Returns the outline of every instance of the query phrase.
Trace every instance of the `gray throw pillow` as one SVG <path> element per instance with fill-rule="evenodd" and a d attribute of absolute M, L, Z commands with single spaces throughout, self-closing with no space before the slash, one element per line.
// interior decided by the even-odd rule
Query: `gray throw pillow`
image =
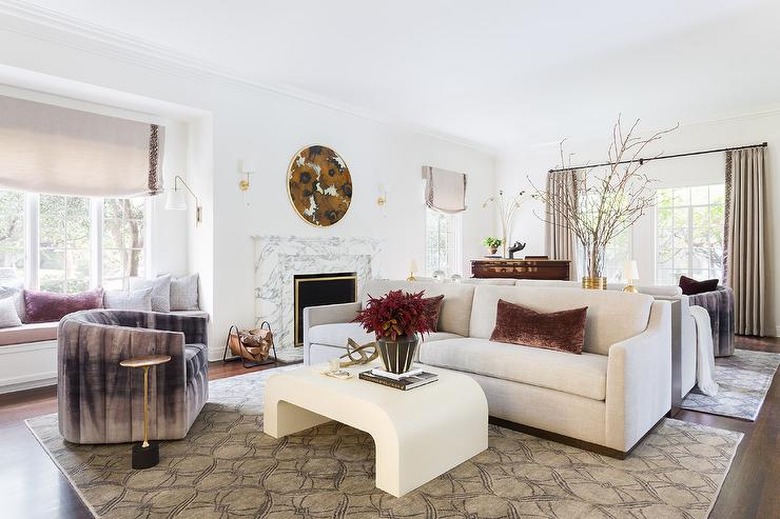
<path fill-rule="evenodd" d="M 17 316 L 21 319 L 23 319 L 25 315 L 25 305 L 23 295 L 23 287 L 21 283 L 0 286 L 0 299 L 12 298 L 16 309 Z"/>
<path fill-rule="evenodd" d="M 140 289 L 127 292 L 125 291 L 106 291 L 104 294 L 104 307 L 108 309 L 136 310 L 145 311 L 152 311 L 152 301 L 153 287 Z"/>
<path fill-rule="evenodd" d="M 170 297 L 171 277 L 169 273 L 154 279 L 131 278 L 130 283 L 130 287 L 131 291 L 146 288 L 152 288 L 152 298 L 151 303 L 152 307 L 152 311 L 159 312 L 170 312 Z"/>
<path fill-rule="evenodd" d="M 4 328 L 23 325 L 19 317 L 13 297 L 7 297 L 0 300 L 0 328 Z"/>
<path fill-rule="evenodd" d="M 199 309 L 198 285 L 199 281 L 198 272 L 187 276 L 172 279 L 170 289 L 170 307 L 171 311 L 195 310 Z"/>

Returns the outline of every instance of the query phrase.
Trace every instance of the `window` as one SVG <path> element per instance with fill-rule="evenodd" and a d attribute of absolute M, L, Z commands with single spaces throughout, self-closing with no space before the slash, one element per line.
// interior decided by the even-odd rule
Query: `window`
<path fill-rule="evenodd" d="M 723 232 L 724 188 L 723 184 L 692 187 L 664 189 L 657 190 L 656 225 L 656 284 L 677 284 L 681 274 L 698 279 L 722 278 L 723 270 Z"/>
<path fill-rule="evenodd" d="M 144 203 L 143 199 L 103 199 L 103 245 L 102 249 L 103 273 L 103 281 L 102 286 L 109 289 L 123 289 L 129 277 L 137 277 L 144 271 Z"/>
<path fill-rule="evenodd" d="M 455 273 L 460 274 L 461 267 L 460 254 L 460 216 L 447 214 L 426 208 L 426 275 L 430 277 L 437 271 L 443 271 L 448 277 Z"/>
<path fill-rule="evenodd" d="M 86 290 L 90 284 L 90 250 L 91 234 L 90 199 L 83 197 L 77 197 L 53 195 L 40 195 L 38 217 L 39 226 L 38 235 L 39 266 L 38 277 L 40 290 L 56 292 L 76 292 Z"/>
<path fill-rule="evenodd" d="M 25 198 L 23 194 L 18 192 L 0 192 L 0 282 L 5 282 L 16 279 L 21 280 L 25 279 Z"/>
<path fill-rule="evenodd" d="M 605 248 L 604 268 L 603 273 L 608 282 L 614 282 L 627 281 L 623 279 L 624 262 L 632 259 L 632 251 L 631 244 L 632 228 L 628 228 L 610 241 Z"/>
<path fill-rule="evenodd" d="M 0 283 L 13 279 L 23 281 L 29 288 L 57 292 L 78 292 L 99 284 L 110 289 L 126 288 L 128 277 L 144 275 L 144 257 L 145 199 L 108 199 L 0 191 Z"/>

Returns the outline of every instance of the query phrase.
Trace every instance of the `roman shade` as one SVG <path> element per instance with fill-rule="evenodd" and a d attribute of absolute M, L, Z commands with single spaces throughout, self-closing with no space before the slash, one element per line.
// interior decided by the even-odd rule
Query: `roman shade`
<path fill-rule="evenodd" d="M 0 95 L 0 187 L 4 188 L 45 193 L 88 196 L 127 197 L 146 194 L 156 194 L 161 191 L 159 170 L 164 140 L 164 128 L 155 125 Z"/>
<path fill-rule="evenodd" d="M 444 213 L 453 214 L 465 211 L 466 174 L 465 174 L 427 166 L 423 166 L 422 171 L 422 175 L 426 182 L 425 197 L 426 205 L 431 208 Z"/>

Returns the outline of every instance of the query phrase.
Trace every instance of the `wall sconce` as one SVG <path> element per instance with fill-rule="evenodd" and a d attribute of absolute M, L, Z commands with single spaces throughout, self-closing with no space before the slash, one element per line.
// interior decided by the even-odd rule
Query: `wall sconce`
<path fill-rule="evenodd" d="M 384 184 L 379 184 L 377 191 L 377 198 L 376 202 L 379 207 L 384 209 L 387 202 L 387 192 L 386 188 Z"/>
<path fill-rule="evenodd" d="M 167 191 L 165 210 L 186 210 L 187 207 L 184 190 L 178 185 L 181 184 L 194 197 L 196 206 L 195 210 L 196 222 L 196 226 L 200 224 L 202 220 L 202 207 L 199 202 L 198 198 L 181 176 L 176 175 L 174 179 L 174 189 Z"/>
<path fill-rule="evenodd" d="M 239 182 L 239 188 L 242 193 L 244 193 L 249 190 L 250 186 L 250 180 L 249 176 L 256 172 L 255 167 L 253 161 L 249 160 L 242 160 L 241 169 L 241 173 L 244 177 Z"/>

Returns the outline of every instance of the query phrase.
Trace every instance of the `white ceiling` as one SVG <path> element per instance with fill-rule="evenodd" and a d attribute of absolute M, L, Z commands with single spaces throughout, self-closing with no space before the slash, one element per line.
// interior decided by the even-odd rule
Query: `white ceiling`
<path fill-rule="evenodd" d="M 250 81 L 303 92 L 495 148 L 535 144 L 607 131 L 619 111 L 628 119 L 643 118 L 643 125 L 662 126 L 742 114 L 780 106 L 780 71 L 777 54 L 780 49 L 780 2 L 773 0 L 657 0 L 653 2 L 602 1 L 440 0 L 287 0 L 266 1 L 248 0 L 29 0 L 24 2 L 60 13 L 182 53 Z"/>

